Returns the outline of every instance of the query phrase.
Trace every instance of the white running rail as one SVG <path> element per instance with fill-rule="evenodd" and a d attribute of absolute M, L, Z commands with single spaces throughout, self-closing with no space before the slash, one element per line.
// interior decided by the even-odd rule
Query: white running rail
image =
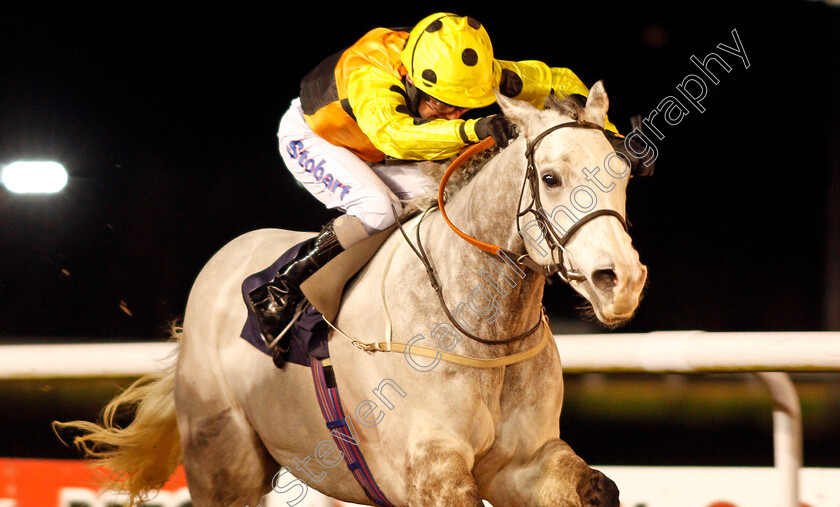
<path fill-rule="evenodd" d="M 773 400 L 774 463 L 779 479 L 779 497 L 782 507 L 799 507 L 799 472 L 802 465 L 802 432 L 800 403 L 794 386 L 787 372 L 817 372 L 840 371 L 840 332 L 782 332 L 714 333 L 698 331 L 664 331 L 638 334 L 556 335 L 555 340 L 560 351 L 564 372 L 606 372 L 691 373 L 754 372 L 767 388 Z"/>
<path fill-rule="evenodd" d="M 800 404 L 794 386 L 786 372 L 840 372 L 840 332 L 774 332 L 716 333 L 697 331 L 663 331 L 641 334 L 627 333 L 568 335 L 555 335 L 555 341 L 561 353 L 564 373 L 722 373 L 755 372 L 769 390 L 773 401 L 774 459 L 780 482 L 780 498 L 783 507 L 799 507 L 799 471 L 802 465 L 802 436 Z M 0 379 L 131 377 L 158 371 L 171 363 L 176 344 L 170 342 L 65 344 L 55 345 L 0 345 Z"/>

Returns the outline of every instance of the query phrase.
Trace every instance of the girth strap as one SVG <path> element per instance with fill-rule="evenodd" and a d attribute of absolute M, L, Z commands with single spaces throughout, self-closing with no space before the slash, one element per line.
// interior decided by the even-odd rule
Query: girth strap
<path fill-rule="evenodd" d="M 328 358 L 322 360 L 311 356 L 310 365 L 317 397 L 322 414 L 332 437 L 341 452 L 348 467 L 367 496 L 375 504 L 380 506 L 393 507 L 378 486 L 361 452 L 357 435 L 352 425 L 352 420 L 344 414 L 341 403 L 333 370 Z"/>

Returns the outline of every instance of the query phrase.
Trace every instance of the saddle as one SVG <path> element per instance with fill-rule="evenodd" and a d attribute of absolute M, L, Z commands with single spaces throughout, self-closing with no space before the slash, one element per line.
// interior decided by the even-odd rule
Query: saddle
<path fill-rule="evenodd" d="M 329 262 L 302 283 L 300 288 L 309 303 L 304 311 L 288 331 L 292 339 L 286 361 L 310 367 L 310 357 L 322 359 L 329 357 L 327 343 L 328 329 L 324 319 L 333 320 L 338 313 L 345 286 L 371 259 L 396 227 L 395 225 L 364 240 L 344 251 Z M 280 268 L 295 256 L 302 244 L 297 244 L 285 252 L 269 267 L 246 278 L 242 284 L 243 301 L 246 307 L 250 291 L 272 279 Z M 256 316 L 249 309 L 247 319 L 240 336 L 265 354 L 271 356 L 261 336 Z"/>

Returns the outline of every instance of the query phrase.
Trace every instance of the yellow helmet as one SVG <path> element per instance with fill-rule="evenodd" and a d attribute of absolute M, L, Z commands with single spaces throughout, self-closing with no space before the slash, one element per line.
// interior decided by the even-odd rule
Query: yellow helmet
<path fill-rule="evenodd" d="M 494 103 L 496 98 L 493 88 L 493 52 L 490 39 L 484 27 L 474 18 L 440 12 L 426 17 L 412 29 L 401 55 L 401 60 L 415 86 L 432 97 L 456 107 L 474 108 L 487 106 Z"/>

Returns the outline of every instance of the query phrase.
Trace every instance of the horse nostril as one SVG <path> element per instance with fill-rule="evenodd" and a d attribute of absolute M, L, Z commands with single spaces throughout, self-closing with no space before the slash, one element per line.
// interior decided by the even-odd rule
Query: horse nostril
<path fill-rule="evenodd" d="M 592 272 L 592 282 L 596 288 L 602 291 L 607 291 L 616 286 L 618 282 L 616 274 L 613 269 L 599 269 Z"/>

